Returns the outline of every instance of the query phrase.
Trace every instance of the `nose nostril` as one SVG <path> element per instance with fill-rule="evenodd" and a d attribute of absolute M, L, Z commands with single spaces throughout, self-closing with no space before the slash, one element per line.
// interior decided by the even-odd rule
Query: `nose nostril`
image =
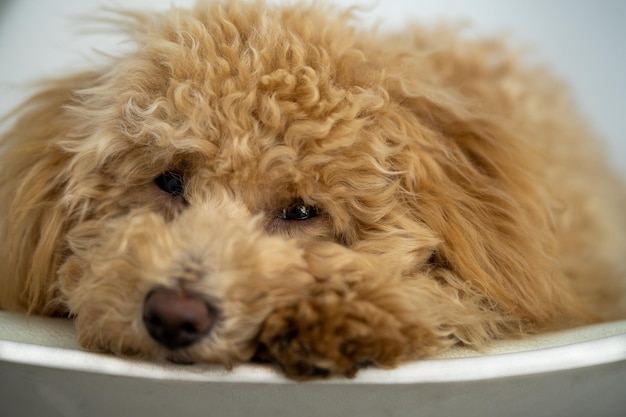
<path fill-rule="evenodd" d="M 198 329 L 194 323 L 189 322 L 185 322 L 181 324 L 180 329 L 183 332 L 190 335 L 196 334 L 198 331 Z"/>
<path fill-rule="evenodd" d="M 200 296 L 182 291 L 160 288 L 152 291 L 147 295 L 144 304 L 143 319 L 145 328 L 153 339 L 169 349 L 176 349 L 192 345 L 209 332 L 215 320 L 214 310 Z"/>

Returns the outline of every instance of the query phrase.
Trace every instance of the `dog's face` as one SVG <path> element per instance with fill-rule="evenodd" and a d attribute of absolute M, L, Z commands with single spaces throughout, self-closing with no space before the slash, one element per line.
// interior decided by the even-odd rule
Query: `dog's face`
<path fill-rule="evenodd" d="M 315 6 L 265 7 L 260 3 L 238 5 L 234 3 L 202 5 L 191 11 L 174 10 L 161 16 L 123 15 L 119 23 L 138 41 L 136 50 L 113 60 L 110 67 L 57 80 L 25 106 L 27 111 L 9 135 L 15 148 L 2 166 L 0 192 L 11 202 L 6 215 L 4 251 L 0 251 L 3 307 L 23 307 L 48 314 L 62 312 L 75 316 L 80 342 L 88 348 L 185 362 L 216 361 L 228 365 L 250 358 L 260 345 L 292 375 L 353 374 L 361 362 L 392 366 L 401 359 L 429 354 L 458 341 L 477 344 L 492 337 L 554 323 L 560 317 L 577 319 L 586 315 L 555 270 L 555 246 L 549 196 L 538 180 L 546 166 L 520 137 L 534 137 L 525 121 L 534 120 L 533 100 L 516 105 L 518 87 L 530 77 L 517 74 L 503 51 L 492 42 L 459 44 L 449 32 L 378 37 L 350 29 L 350 17 Z"/>
<path fill-rule="evenodd" d="M 318 31 L 319 12 L 291 10 L 273 14 L 251 7 L 211 6 L 156 19 L 150 28 L 143 27 L 137 51 L 117 60 L 114 66 L 101 73 L 88 76 L 67 113 L 72 125 L 69 135 L 57 145 L 69 156 L 64 171 L 63 200 L 70 213 L 60 268 L 58 290 L 63 303 L 75 317 L 81 342 L 87 347 L 183 361 L 237 361 L 251 357 L 260 325 L 272 309 L 298 298 L 307 284 L 323 278 L 315 273 L 318 252 L 358 246 L 358 242 L 389 232 L 390 223 L 399 222 L 398 182 L 392 160 L 404 147 L 383 132 L 385 126 L 397 124 L 395 106 L 377 83 L 379 74 L 355 46 L 345 26 L 337 33 L 340 20 Z M 432 255 L 437 239 L 425 226 L 408 264 L 388 269 L 412 268 Z M 389 241 L 387 250 L 403 249 L 400 237 Z M 337 262 L 325 257 L 323 263 Z"/>

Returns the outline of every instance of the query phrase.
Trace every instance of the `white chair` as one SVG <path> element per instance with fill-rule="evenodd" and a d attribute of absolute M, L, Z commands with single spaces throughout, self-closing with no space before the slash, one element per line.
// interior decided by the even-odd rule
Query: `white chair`
<path fill-rule="evenodd" d="M 455 348 L 438 357 L 404 365 L 394 370 L 365 369 L 355 379 L 335 379 L 305 383 L 288 381 L 274 369 L 266 365 L 247 364 L 228 371 L 219 366 L 152 363 L 83 351 L 77 344 L 70 320 L 36 317 L 0 311 L 0 416 L 64 416 L 133 416 L 269 416 L 273 417 L 340 416 L 470 416 L 527 417 L 550 416 L 626 416 L 626 320 L 531 337 L 521 340 L 497 341 L 482 353 L 464 348 Z"/>

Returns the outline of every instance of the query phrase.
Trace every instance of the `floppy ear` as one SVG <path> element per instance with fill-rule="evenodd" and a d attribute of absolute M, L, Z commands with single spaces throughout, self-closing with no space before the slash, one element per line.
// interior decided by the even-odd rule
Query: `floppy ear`
<path fill-rule="evenodd" d="M 496 309 L 512 320 L 510 325 L 533 329 L 563 321 L 592 320 L 574 294 L 558 263 L 556 243 L 554 236 L 553 202 L 541 178 L 543 168 L 541 155 L 535 154 L 516 121 L 505 116 L 494 107 L 499 105 L 493 98 L 481 97 L 475 100 L 426 85 L 421 86 L 398 82 L 388 90 L 397 110 L 380 125 L 390 141 L 404 144 L 408 149 L 397 154 L 392 162 L 402 177 L 402 199 L 409 204 L 412 215 L 440 235 L 442 242 L 434 257 L 432 274 L 447 285 L 457 288 L 461 297 L 468 292 L 481 295 L 485 308 Z"/>
<path fill-rule="evenodd" d="M 56 273 L 65 251 L 64 235 L 72 221 L 69 209 L 63 199 L 64 188 L 68 178 L 68 166 L 71 155 L 62 148 L 61 143 L 70 137 L 73 124 L 72 116 L 66 111 L 66 106 L 72 104 L 74 92 L 90 85 L 98 74 L 85 73 L 46 82 L 42 90 L 8 116 L 17 118 L 12 128 L 2 136 L 0 156 L 0 306 L 4 309 L 24 309 L 30 312 L 49 314 L 61 313 L 62 306 L 54 305 Z"/>

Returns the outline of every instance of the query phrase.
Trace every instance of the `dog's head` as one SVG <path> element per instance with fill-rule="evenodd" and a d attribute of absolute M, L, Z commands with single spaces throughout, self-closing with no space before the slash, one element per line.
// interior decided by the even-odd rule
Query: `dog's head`
<path fill-rule="evenodd" d="M 530 179 L 534 167 L 511 163 L 524 155 L 508 132 L 471 103 L 482 87 L 462 81 L 457 73 L 476 71 L 499 73 L 488 65 L 460 70 L 466 58 L 457 55 L 439 56 L 435 38 L 429 46 L 418 33 L 396 38 L 358 32 L 351 25 L 352 15 L 316 6 L 271 7 L 260 4 L 218 3 L 156 15 L 124 14 L 118 23 L 137 40 L 136 50 L 112 60 L 107 68 L 54 81 L 26 106 L 27 111 L 7 137 L 16 143 L 3 171 L 3 193 L 11 195 L 3 257 L 5 276 L 16 277 L 2 296 L 4 306 L 19 304 L 35 312 L 64 312 L 75 316 L 82 343 L 89 347 L 185 361 L 200 360 L 230 362 L 251 357 L 258 328 L 273 307 L 298 298 L 301 288 L 324 277 L 324 263 L 335 263 L 359 280 L 351 253 L 386 261 L 379 273 L 403 275 L 437 268 L 456 271 L 448 286 L 494 294 L 503 309 L 525 309 L 515 292 L 494 278 L 496 268 L 529 276 L 550 260 L 536 251 L 547 242 L 524 241 L 525 234 L 547 225 L 539 213 L 542 202 Z M 536 266 L 520 261 L 519 252 L 536 252 Z M 518 197 L 523 194 L 534 200 L 521 215 Z M 529 250 L 510 250 L 512 245 L 528 246 Z M 487 52 L 493 45 L 473 46 Z"/>

